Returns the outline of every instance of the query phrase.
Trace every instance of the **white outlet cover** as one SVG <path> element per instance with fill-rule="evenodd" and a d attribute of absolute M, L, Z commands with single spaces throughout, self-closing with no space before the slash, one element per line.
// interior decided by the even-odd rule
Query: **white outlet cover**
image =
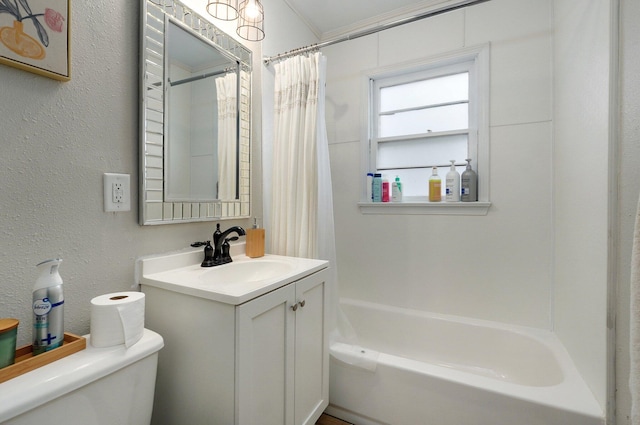
<path fill-rule="evenodd" d="M 131 211 L 131 197 L 130 174 L 104 173 L 104 179 L 103 177 L 104 186 L 103 190 L 104 196 L 104 208 L 105 212 L 110 212 Z"/>

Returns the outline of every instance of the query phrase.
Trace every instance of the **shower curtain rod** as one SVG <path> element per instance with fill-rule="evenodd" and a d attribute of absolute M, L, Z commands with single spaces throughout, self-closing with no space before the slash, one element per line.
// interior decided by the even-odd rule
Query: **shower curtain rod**
<path fill-rule="evenodd" d="M 395 21 L 372 28 L 350 34 L 331 40 L 299 48 L 273 56 L 262 58 L 266 67 L 272 62 L 316 50 L 321 48 L 373 34 L 392 28 L 442 14 L 467 7 L 486 2 L 491 0 L 465 0 L 449 6 L 446 6 Z"/>
<path fill-rule="evenodd" d="M 236 71 L 236 68 L 225 68 L 224 70 L 207 73 L 200 75 L 186 78 L 181 80 L 175 81 L 168 80 L 170 86 L 175 86 L 207 78 L 214 76 L 225 74 Z"/>

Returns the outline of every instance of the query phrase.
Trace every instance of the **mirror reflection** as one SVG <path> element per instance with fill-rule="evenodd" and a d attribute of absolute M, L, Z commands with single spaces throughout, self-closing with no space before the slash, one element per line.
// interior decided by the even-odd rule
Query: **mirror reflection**
<path fill-rule="evenodd" d="M 239 64 L 200 37 L 195 37 L 173 20 L 169 20 L 166 32 L 165 56 L 168 68 L 165 99 L 165 133 L 168 137 L 165 143 L 165 200 L 175 202 L 205 202 L 218 199 L 231 200 L 237 199 L 237 172 L 238 82 Z"/>
<path fill-rule="evenodd" d="M 177 0 L 142 0 L 140 88 L 141 97 L 140 184 L 140 224 L 150 225 L 249 217 L 250 211 L 251 56 L 249 49 Z"/>

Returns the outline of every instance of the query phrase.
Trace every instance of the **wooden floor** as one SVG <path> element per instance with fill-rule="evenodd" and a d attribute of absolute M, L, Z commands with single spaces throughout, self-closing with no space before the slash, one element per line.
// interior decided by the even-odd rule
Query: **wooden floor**
<path fill-rule="evenodd" d="M 323 414 L 316 423 L 316 425 L 353 425 L 352 423 L 346 422 L 334 417 L 330 416 L 326 414 Z"/>

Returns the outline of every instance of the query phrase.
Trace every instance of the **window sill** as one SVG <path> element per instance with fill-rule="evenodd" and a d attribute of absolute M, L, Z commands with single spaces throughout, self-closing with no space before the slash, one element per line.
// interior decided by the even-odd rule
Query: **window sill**
<path fill-rule="evenodd" d="M 483 201 L 471 202 L 439 202 L 417 201 L 409 200 L 400 202 L 359 202 L 358 204 L 361 214 L 398 215 L 456 215 L 479 216 L 486 215 L 492 203 Z"/>

